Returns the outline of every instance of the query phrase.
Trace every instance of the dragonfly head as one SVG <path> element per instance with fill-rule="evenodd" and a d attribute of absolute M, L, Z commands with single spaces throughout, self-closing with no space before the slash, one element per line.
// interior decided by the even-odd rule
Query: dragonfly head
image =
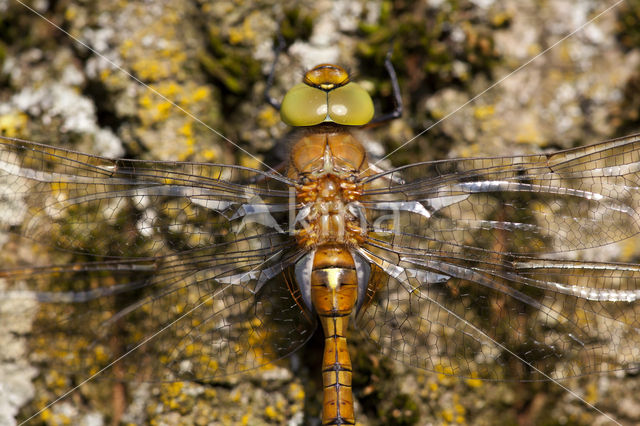
<path fill-rule="evenodd" d="M 340 66 L 329 64 L 320 64 L 304 74 L 303 82 L 296 85 L 286 93 L 280 108 L 281 118 L 286 124 L 296 127 L 312 126 L 324 123 L 334 123 L 349 126 L 361 126 L 366 124 L 373 118 L 374 112 L 373 102 L 369 94 L 359 84 L 351 82 L 348 72 Z"/>

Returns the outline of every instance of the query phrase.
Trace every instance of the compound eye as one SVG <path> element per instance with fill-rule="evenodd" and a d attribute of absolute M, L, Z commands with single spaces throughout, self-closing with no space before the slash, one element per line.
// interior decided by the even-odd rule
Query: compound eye
<path fill-rule="evenodd" d="M 312 126 L 322 123 L 327 118 L 328 110 L 327 92 L 307 85 L 303 83 L 299 83 L 287 92 L 282 102 L 280 110 L 281 118 L 285 124 L 295 127 L 308 126 Z"/>
<path fill-rule="evenodd" d="M 358 126 L 367 124 L 374 117 L 374 109 L 373 102 L 368 92 L 356 83 L 348 83 L 347 85 L 333 89 L 328 94 L 329 115 L 330 121 L 334 122 L 338 124 Z"/>

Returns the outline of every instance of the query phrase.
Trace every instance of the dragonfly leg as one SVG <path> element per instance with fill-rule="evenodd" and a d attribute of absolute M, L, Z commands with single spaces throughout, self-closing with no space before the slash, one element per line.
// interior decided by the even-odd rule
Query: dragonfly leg
<path fill-rule="evenodd" d="M 267 82 L 264 93 L 264 97 L 267 103 L 271 105 L 274 108 L 279 111 L 281 104 L 273 97 L 269 95 L 269 92 L 273 86 L 275 75 L 275 70 L 279 57 L 282 52 L 286 47 L 286 42 L 284 37 L 280 31 L 278 31 L 277 36 L 278 43 L 274 48 L 274 58 L 267 80 Z"/>
<path fill-rule="evenodd" d="M 393 91 L 394 110 L 373 118 L 367 126 L 379 124 L 396 119 L 402 116 L 403 110 L 404 109 L 403 104 L 402 97 L 396 73 L 391 60 L 393 52 L 393 43 L 386 55 L 385 60 L 385 68 L 389 76 Z"/>

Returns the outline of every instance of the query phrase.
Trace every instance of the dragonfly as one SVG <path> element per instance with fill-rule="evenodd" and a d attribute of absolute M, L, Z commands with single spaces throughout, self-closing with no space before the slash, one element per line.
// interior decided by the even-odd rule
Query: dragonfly
<path fill-rule="evenodd" d="M 120 380 L 205 380 L 249 370 L 291 353 L 303 346 L 318 325 L 317 312 L 299 281 L 315 245 L 299 235 L 311 216 L 309 203 L 298 199 L 308 181 L 294 174 L 280 175 L 238 166 L 109 159 L 13 139 L 3 139 L 3 230 L 60 249 L 56 266 L 4 269 L 2 277 L 11 289 L 26 285 L 40 302 L 35 329 L 48 339 L 33 340 L 34 356 L 50 351 L 59 354 L 61 371 L 80 371 L 89 376 L 128 353 L 106 373 Z M 494 379 L 561 379 L 585 374 L 632 368 L 637 358 L 635 336 L 635 264 L 584 261 L 582 252 L 625 242 L 636 235 L 634 187 L 637 135 L 589 147 L 546 155 L 433 161 L 385 171 L 370 171 L 363 165 L 349 184 L 362 186 L 347 213 L 358 227 L 357 241 L 347 243 L 358 285 L 355 324 L 388 355 L 417 367 L 461 376 Z M 362 291 L 360 275 L 369 268 L 367 286 Z M 140 335 L 139 329 L 163 331 L 156 336 Z M 333 373 L 337 384 L 346 361 Z M 332 273 L 345 276 L 346 267 Z"/>
<path fill-rule="evenodd" d="M 284 121 L 297 128 L 286 175 L 234 165 L 104 158 L 8 137 L 0 139 L 0 222 L 4 231 L 57 248 L 73 262 L 44 266 L 3 269 L 0 276 L 13 289 L 25 282 L 40 304 L 34 327 L 50 338 L 33 340 L 32 353 L 57 352 L 63 369 L 84 371 L 88 376 L 106 368 L 120 380 L 205 381 L 253 369 L 298 351 L 321 325 L 325 338 L 322 424 L 355 424 L 347 334 L 349 318 L 390 357 L 419 368 L 461 376 L 490 379 L 556 380 L 635 367 L 639 359 L 638 322 L 640 265 L 581 260 L 581 251 L 622 243 L 640 232 L 640 134 L 550 154 L 429 161 L 383 171 L 371 166 L 355 130 L 371 121 L 374 107 L 368 94 L 339 66 L 324 63 L 306 72 L 303 82 L 288 91 L 280 108 Z M 160 332 L 144 337 L 137 332 L 141 326 Z M 5 297 L 21 298 L 22 291 L 5 291 Z M 115 238 L 98 240 L 106 232 Z"/>

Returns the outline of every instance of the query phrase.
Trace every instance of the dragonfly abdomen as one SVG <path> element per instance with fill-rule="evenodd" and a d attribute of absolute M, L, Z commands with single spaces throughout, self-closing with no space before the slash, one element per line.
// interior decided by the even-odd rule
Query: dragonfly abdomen
<path fill-rule="evenodd" d="M 324 425 L 344 425 L 355 424 L 352 389 L 352 368 L 347 345 L 346 333 L 350 314 L 356 305 L 358 290 L 358 281 L 354 259 L 349 251 L 344 245 L 328 244 L 318 248 L 314 257 L 311 278 L 311 299 L 322 325 L 325 337 L 325 345 L 322 368 L 324 397 L 322 421 Z"/>

